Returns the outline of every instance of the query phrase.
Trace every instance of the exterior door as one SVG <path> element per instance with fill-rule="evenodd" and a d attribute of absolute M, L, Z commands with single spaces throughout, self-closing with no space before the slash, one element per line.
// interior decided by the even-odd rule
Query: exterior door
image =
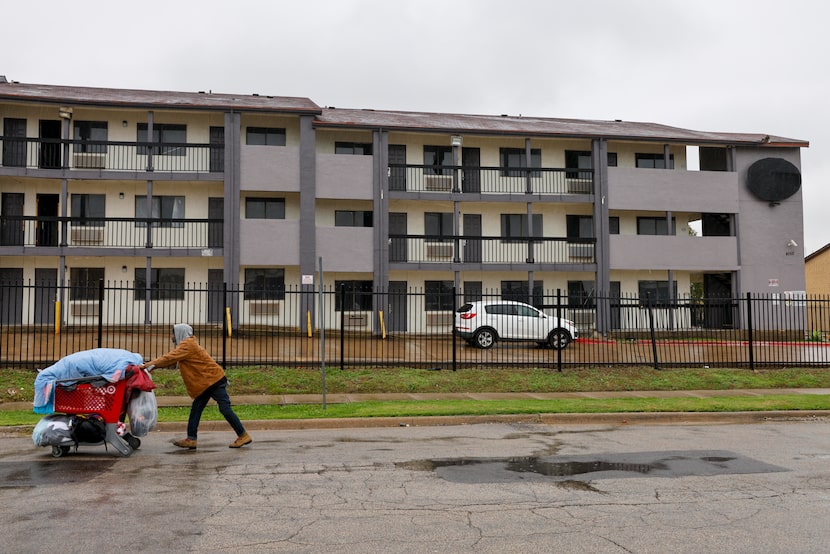
<path fill-rule="evenodd" d="M 406 145 L 390 145 L 388 147 L 389 179 L 389 190 L 402 191 L 406 190 Z"/>
<path fill-rule="evenodd" d="M 406 262 L 408 259 L 408 253 L 407 240 L 405 236 L 407 232 L 407 213 L 389 213 L 389 262 Z"/>
<path fill-rule="evenodd" d="M 12 118 L 4 118 L 3 123 L 3 133 L 4 137 L 2 149 L 2 165 L 6 167 L 26 167 L 26 152 L 27 148 L 26 135 L 26 119 Z"/>
<path fill-rule="evenodd" d="M 221 197 L 209 197 L 208 217 L 211 221 L 208 224 L 208 248 L 223 248 L 224 244 L 224 227 L 223 223 L 224 213 L 224 199 Z"/>
<path fill-rule="evenodd" d="M 466 263 L 480 263 L 482 260 L 481 221 L 481 214 L 463 214 L 463 231 L 465 244 L 463 250 L 464 254 L 463 261 Z"/>
<path fill-rule="evenodd" d="M 23 215 L 24 193 L 2 193 L 0 200 L 0 245 L 5 246 L 19 246 L 24 244 L 24 226 Z"/>
<path fill-rule="evenodd" d="M 208 269 L 207 300 L 207 318 L 209 323 L 221 323 L 224 313 L 223 285 L 224 281 L 222 269 Z"/>
<path fill-rule="evenodd" d="M 209 132 L 209 141 L 210 145 L 209 150 L 210 154 L 209 167 L 210 172 L 224 172 L 224 127 L 211 126 Z"/>
<path fill-rule="evenodd" d="M 36 236 L 36 246 L 58 246 L 58 221 L 59 195 L 55 194 L 38 194 L 36 198 L 37 213 Z"/>
<path fill-rule="evenodd" d="M 23 303 L 23 268 L 0 268 L 0 306 L 2 306 L 2 310 L 0 310 L 0 324 L 9 325 L 18 325 L 22 323 Z"/>
<path fill-rule="evenodd" d="M 39 167 L 45 169 L 57 169 L 61 167 L 61 146 L 60 142 L 61 136 L 61 120 L 40 120 L 39 127 L 39 136 L 41 140 L 40 146 Z"/>
<path fill-rule="evenodd" d="M 35 268 L 35 288 L 34 299 L 35 303 L 34 324 L 47 324 L 51 325 L 55 323 L 55 303 L 57 299 L 57 282 L 58 276 L 57 269 L 43 268 Z"/>
<path fill-rule="evenodd" d="M 704 327 L 709 329 L 734 328 L 732 293 L 732 274 L 728 273 L 720 274 L 704 274 L 703 278 L 704 298 Z"/>
<path fill-rule="evenodd" d="M 408 328 L 407 321 L 407 281 L 389 281 L 387 308 L 387 328 L 389 332 L 406 332 Z"/>
<path fill-rule="evenodd" d="M 469 193 L 478 193 L 481 191 L 480 164 L 480 148 L 462 147 L 462 192 Z"/>

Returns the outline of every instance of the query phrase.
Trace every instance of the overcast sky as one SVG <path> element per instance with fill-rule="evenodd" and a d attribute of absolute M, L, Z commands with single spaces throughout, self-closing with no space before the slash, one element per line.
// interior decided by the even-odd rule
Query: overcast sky
<path fill-rule="evenodd" d="M 27 83 L 308 97 L 321 106 L 461 113 L 496 114 L 653 122 L 704 131 L 765 133 L 810 141 L 810 148 L 802 150 L 802 165 L 806 255 L 830 242 L 830 157 L 830 62 L 830 4 L 817 0 L 618 0 L 319 0 L 292 1 L 145 0 L 141 2 L 44 0 L 5 2 L 2 8 L 1 76 Z"/>

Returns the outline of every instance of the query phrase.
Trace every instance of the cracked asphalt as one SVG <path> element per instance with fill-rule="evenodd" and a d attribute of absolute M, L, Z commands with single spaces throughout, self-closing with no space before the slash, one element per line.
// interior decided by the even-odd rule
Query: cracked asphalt
<path fill-rule="evenodd" d="M 222 427 L 201 432 L 197 451 L 176 449 L 168 442 L 180 434 L 154 430 L 130 458 L 108 455 L 103 446 L 88 446 L 60 458 L 51 458 L 50 449 L 33 446 L 30 436 L 5 435 L 0 440 L 0 517 L 6 552 L 298 552 L 400 553 L 535 552 L 825 552 L 830 541 L 830 471 L 830 420 L 823 417 L 780 417 L 752 423 L 615 424 L 610 422 L 550 423 L 516 421 L 449 425 L 324 429 L 253 430 L 254 444 L 239 450 L 226 448 L 234 434 Z"/>

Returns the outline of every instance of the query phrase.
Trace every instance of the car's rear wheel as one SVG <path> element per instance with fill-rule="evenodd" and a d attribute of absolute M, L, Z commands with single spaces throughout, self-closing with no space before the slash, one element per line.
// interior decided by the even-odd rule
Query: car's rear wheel
<path fill-rule="evenodd" d="M 548 343 L 550 347 L 559 350 L 566 348 L 571 341 L 571 337 L 569 333 L 564 329 L 555 329 L 549 334 L 548 339 Z"/>
<path fill-rule="evenodd" d="M 481 328 L 474 334 L 473 341 L 478 348 L 487 349 L 491 348 L 497 340 L 497 336 L 494 330 L 489 328 Z"/>

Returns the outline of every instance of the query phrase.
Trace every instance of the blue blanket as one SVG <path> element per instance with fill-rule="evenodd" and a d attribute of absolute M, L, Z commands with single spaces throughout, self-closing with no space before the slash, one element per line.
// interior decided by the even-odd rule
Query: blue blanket
<path fill-rule="evenodd" d="M 34 387 L 34 412 L 40 414 L 50 414 L 54 412 L 54 389 L 56 380 L 75 379 L 82 377 L 100 376 L 111 382 L 116 382 L 125 378 L 124 373 L 128 365 L 142 365 L 144 356 L 121 349 L 99 348 L 75 353 L 64 357 L 51 366 L 41 371 L 36 377 Z"/>

